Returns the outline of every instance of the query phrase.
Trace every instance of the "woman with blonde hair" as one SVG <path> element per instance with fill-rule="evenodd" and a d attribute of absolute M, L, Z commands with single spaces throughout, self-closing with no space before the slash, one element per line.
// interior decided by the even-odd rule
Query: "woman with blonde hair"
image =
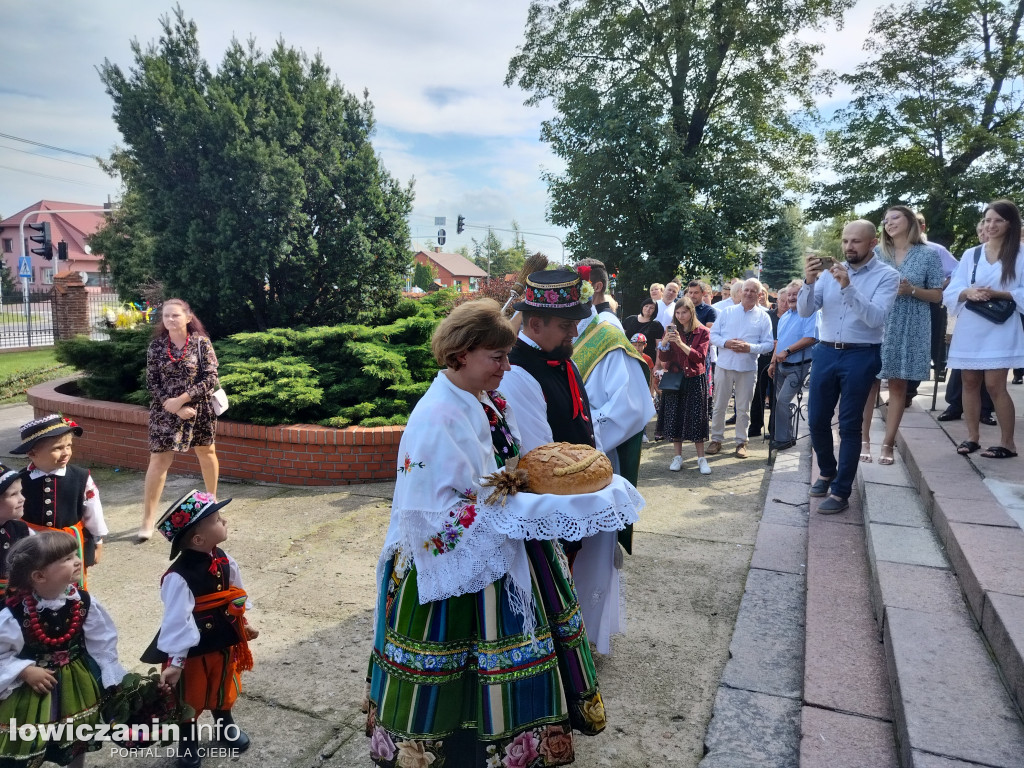
<path fill-rule="evenodd" d="M 928 304 L 942 302 L 944 277 L 940 257 L 924 238 L 914 211 L 907 206 L 895 205 L 888 208 L 882 221 L 881 244 L 875 248 L 875 254 L 900 272 L 900 282 L 896 300 L 885 321 L 881 353 L 881 369 L 876 378 L 888 380 L 889 397 L 885 431 L 880 451 L 879 464 L 893 465 L 895 437 L 905 411 L 908 380 L 921 381 L 929 378 L 931 354 L 931 311 Z M 862 428 L 863 440 L 860 460 L 866 462 L 872 461 L 870 445 L 870 425 L 880 382 L 875 383 L 866 401 Z"/>

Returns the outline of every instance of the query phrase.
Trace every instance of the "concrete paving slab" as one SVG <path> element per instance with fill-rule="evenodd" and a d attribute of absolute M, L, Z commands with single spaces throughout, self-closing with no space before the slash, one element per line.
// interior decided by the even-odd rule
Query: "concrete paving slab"
<path fill-rule="evenodd" d="M 1018 482 L 1008 482 L 990 477 L 986 477 L 985 484 L 989 488 L 1000 504 L 1006 508 L 1007 513 L 1020 527 L 1024 528 L 1024 484 L 1019 482 L 1019 473 L 1015 478 Z"/>
<path fill-rule="evenodd" d="M 977 763 L 952 759 L 913 750 L 911 759 L 912 761 L 908 768 L 987 768 Z"/>
<path fill-rule="evenodd" d="M 958 577 L 969 606 L 976 619 L 982 620 L 985 591 L 1024 596 L 1024 531 L 1012 529 L 956 523 L 950 523 L 948 527 L 950 533 L 947 550 L 952 567 Z"/>
<path fill-rule="evenodd" d="M 989 591 L 983 615 L 982 629 L 987 639 L 1005 680 L 1011 696 L 1020 709 L 1024 703 L 1024 597 L 1003 594 Z"/>
<path fill-rule="evenodd" d="M 805 613 L 803 576 L 751 568 L 730 645 L 730 657 L 721 680 L 722 686 L 799 699 L 803 685 L 804 619 Z"/>
<path fill-rule="evenodd" d="M 935 533 L 929 528 L 917 528 L 873 523 L 867 526 L 868 548 L 869 556 L 873 563 L 881 561 L 898 562 L 927 566 L 937 568 L 948 568 L 947 562 Z"/>
<path fill-rule="evenodd" d="M 863 482 L 866 519 L 870 522 L 919 528 L 927 528 L 930 522 L 915 488 L 880 484 L 868 481 L 866 471 Z"/>
<path fill-rule="evenodd" d="M 869 578 L 863 531 L 861 527 L 833 525 L 813 519 L 809 529 L 807 591 L 806 645 L 804 671 L 804 699 L 807 704 L 887 720 L 893 719 L 885 668 L 885 659 L 869 596 Z"/>
<path fill-rule="evenodd" d="M 752 568 L 796 574 L 801 575 L 805 573 L 806 567 L 807 528 L 769 523 L 762 520 L 759 529 L 751 564 Z"/>
<path fill-rule="evenodd" d="M 935 495 L 931 500 L 933 522 L 937 524 L 939 517 L 947 523 L 956 522 L 1010 528 L 1019 527 L 999 502 L 990 493 L 980 498 L 954 497 Z"/>
<path fill-rule="evenodd" d="M 800 768 L 899 768 L 893 726 L 888 722 L 806 706 L 801 711 L 801 731 Z"/>
<path fill-rule="evenodd" d="M 983 477 L 968 465 L 955 465 L 947 468 L 931 467 L 925 469 L 918 482 L 919 491 L 925 499 L 930 495 L 940 498 L 975 500 L 981 503 L 995 503 L 994 497 L 984 484 Z"/>
<path fill-rule="evenodd" d="M 913 750 L 1000 768 L 1019 768 L 1024 750 L 1024 726 L 1013 707 L 979 634 L 953 617 L 889 607 L 886 624 L 886 650 L 894 701 L 898 737 L 903 765 L 911 765 Z"/>
<path fill-rule="evenodd" d="M 714 715 L 709 726 L 705 742 L 706 755 L 697 768 L 752 768 L 756 767 L 795 768 L 799 765 L 800 709 L 799 700 L 724 687 L 719 688 L 715 702 Z"/>
<path fill-rule="evenodd" d="M 955 575 L 951 571 L 916 565 L 881 561 L 876 564 L 875 580 L 879 587 L 879 595 L 882 608 L 886 606 L 943 615 L 960 615 L 966 623 L 971 621 Z M 881 619 L 880 613 L 876 610 L 876 617 Z"/>
<path fill-rule="evenodd" d="M 761 524 L 769 523 L 779 525 L 786 525 L 806 528 L 809 515 L 809 502 L 805 492 L 803 496 L 803 501 L 795 501 L 783 500 L 777 496 L 775 500 L 770 499 L 766 501 L 766 505 L 762 515 Z"/>
<path fill-rule="evenodd" d="M 878 451 L 876 446 L 874 461 L 870 463 L 863 462 L 859 464 L 857 474 L 860 481 L 887 485 L 892 486 L 913 487 L 913 482 L 902 461 L 898 456 L 895 465 L 878 465 Z"/>

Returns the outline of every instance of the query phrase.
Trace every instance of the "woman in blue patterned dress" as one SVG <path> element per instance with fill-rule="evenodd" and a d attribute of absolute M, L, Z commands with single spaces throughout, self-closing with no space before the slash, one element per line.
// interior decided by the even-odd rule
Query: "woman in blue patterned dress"
<path fill-rule="evenodd" d="M 931 313 L 928 304 L 941 302 L 944 278 L 940 256 L 924 239 L 914 211 L 907 206 L 898 205 L 888 208 L 882 222 L 881 244 L 875 248 L 875 254 L 898 270 L 901 276 L 897 298 L 886 319 L 881 350 L 882 366 L 877 379 L 887 379 L 889 394 L 885 434 L 881 447 L 879 464 L 892 465 L 894 441 L 904 412 L 908 380 L 920 381 L 929 379 L 931 348 Z M 863 434 L 867 439 L 879 384 L 876 383 L 865 405 Z M 870 438 L 862 443 L 861 461 L 871 462 Z"/>

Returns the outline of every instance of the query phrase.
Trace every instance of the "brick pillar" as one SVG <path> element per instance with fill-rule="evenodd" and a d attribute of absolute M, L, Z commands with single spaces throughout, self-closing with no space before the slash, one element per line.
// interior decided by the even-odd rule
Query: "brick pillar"
<path fill-rule="evenodd" d="M 89 335 L 92 330 L 89 323 L 88 300 L 85 286 L 78 271 L 66 271 L 53 276 L 52 304 L 54 317 L 54 340 L 70 339 L 79 334 Z"/>

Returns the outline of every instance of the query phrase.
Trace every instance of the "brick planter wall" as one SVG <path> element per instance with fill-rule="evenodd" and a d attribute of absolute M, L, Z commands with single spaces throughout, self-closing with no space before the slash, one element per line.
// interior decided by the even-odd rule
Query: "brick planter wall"
<path fill-rule="evenodd" d="M 395 479 L 398 448 L 404 426 L 336 429 L 304 424 L 273 427 L 264 427 L 222 419 L 218 420 L 216 443 L 221 477 L 293 485 L 339 485 Z M 95 400 L 63 393 L 57 390 L 75 379 L 71 377 L 48 382 L 29 388 L 27 395 L 37 417 L 56 412 L 78 423 L 86 432 L 74 441 L 74 461 L 145 470 L 148 463 L 148 409 L 138 406 Z M 177 455 L 170 472 L 183 474 L 201 474 L 194 452 Z"/>

